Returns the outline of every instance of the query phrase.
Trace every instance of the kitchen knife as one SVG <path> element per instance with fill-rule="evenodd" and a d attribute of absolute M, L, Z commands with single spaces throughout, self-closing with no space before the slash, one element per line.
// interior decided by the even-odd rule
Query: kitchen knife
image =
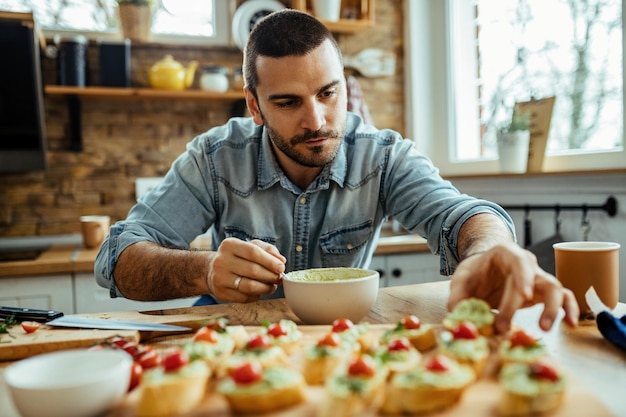
<path fill-rule="evenodd" d="M 26 321 L 31 321 L 46 322 L 55 319 L 64 315 L 62 312 L 53 310 L 45 310 L 26 308 L 0 306 L 0 319 L 6 319 L 12 316 L 17 322 Z"/>
<path fill-rule="evenodd" d="M 128 330 L 151 331 L 187 331 L 192 330 L 188 327 L 157 323 L 151 323 L 124 321 L 109 319 L 73 316 L 63 316 L 50 321 L 46 323 L 48 325 L 62 327 L 87 328 L 113 330 Z"/>

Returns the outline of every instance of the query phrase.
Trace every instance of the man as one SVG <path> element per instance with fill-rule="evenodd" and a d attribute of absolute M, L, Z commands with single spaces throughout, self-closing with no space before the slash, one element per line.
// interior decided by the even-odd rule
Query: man
<path fill-rule="evenodd" d="M 96 279 L 114 295 L 140 300 L 161 300 L 209 294 L 213 302 L 251 302 L 263 296 L 281 296 L 280 273 L 312 267 L 368 266 L 384 219 L 391 215 L 409 231 L 426 237 L 431 250 L 440 254 L 442 274 L 453 274 L 448 308 L 470 295 L 483 298 L 500 311 L 497 323 L 499 331 L 506 331 L 515 309 L 541 301 L 546 303 L 540 326 L 550 328 L 561 306 L 565 309 L 565 322 L 575 326 L 579 311 L 572 294 L 537 266 L 535 257 L 515 244 L 514 230 L 510 218 L 498 205 L 463 195 L 448 182 L 443 180 L 430 162 L 396 132 L 374 128 L 346 110 L 346 89 L 341 53 L 331 33 L 313 17 L 301 12 L 283 9 L 260 21 L 251 32 L 244 53 L 245 99 L 252 118 L 236 118 L 194 139 L 174 164 L 161 184 L 133 207 L 126 220 L 113 225 L 96 259 Z M 190 241 L 212 227 L 212 251 L 188 251 Z"/>

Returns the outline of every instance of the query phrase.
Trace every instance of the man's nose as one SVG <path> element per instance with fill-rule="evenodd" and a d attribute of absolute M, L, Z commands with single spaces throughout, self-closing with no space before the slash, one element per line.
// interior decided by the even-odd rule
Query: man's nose
<path fill-rule="evenodd" d="M 322 128 L 326 124 L 325 115 L 326 108 L 320 103 L 314 101 L 308 104 L 304 109 L 304 113 L 302 116 L 302 127 L 308 130 L 312 131 L 316 131 Z"/>

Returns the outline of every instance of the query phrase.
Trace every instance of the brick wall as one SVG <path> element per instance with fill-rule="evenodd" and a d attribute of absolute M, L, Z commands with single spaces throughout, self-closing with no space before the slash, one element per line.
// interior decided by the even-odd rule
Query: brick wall
<path fill-rule="evenodd" d="M 137 177 L 164 176 L 172 161 L 185 149 L 186 143 L 198 134 L 225 122 L 231 114 L 232 103 L 177 100 L 152 100 L 86 99 L 81 100 L 83 127 L 83 151 L 71 152 L 68 131 L 68 115 L 65 98 L 58 96 L 48 96 L 45 101 L 49 168 L 45 171 L 20 174 L 0 174 L 0 236 L 23 236 L 80 233 L 78 218 L 86 214 L 109 214 L 114 221 L 124 218 L 135 200 L 134 182 Z M 372 79 L 355 74 L 363 90 L 365 99 L 376 125 L 381 128 L 390 128 L 404 132 L 403 89 L 402 0 L 376 0 L 376 26 L 355 34 L 338 35 L 338 41 L 344 54 L 355 54 L 366 48 L 374 47 L 394 52 L 397 58 L 396 76 Z M 141 68 L 147 68 L 168 53 L 185 65 L 192 60 L 198 60 L 201 64 L 218 63 L 233 67 L 241 65 L 241 52 L 231 49 L 214 49 L 180 46 L 146 45 L 132 47 L 133 84 L 139 85 Z M 55 84 L 56 76 L 54 59 L 43 59 L 44 84 Z M 97 85 L 97 46 L 92 44 L 89 51 L 89 79 Z M 192 88 L 197 88 L 198 80 L 197 76 Z"/>

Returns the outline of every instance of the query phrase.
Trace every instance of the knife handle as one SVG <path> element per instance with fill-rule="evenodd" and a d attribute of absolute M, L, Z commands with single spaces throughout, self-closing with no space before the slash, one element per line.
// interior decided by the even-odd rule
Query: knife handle
<path fill-rule="evenodd" d="M 0 318 L 5 319 L 13 315 L 15 319 L 20 322 L 23 321 L 31 321 L 47 322 L 56 318 L 62 317 L 64 315 L 62 312 L 53 310 L 44 310 L 25 308 L 0 306 Z"/>

